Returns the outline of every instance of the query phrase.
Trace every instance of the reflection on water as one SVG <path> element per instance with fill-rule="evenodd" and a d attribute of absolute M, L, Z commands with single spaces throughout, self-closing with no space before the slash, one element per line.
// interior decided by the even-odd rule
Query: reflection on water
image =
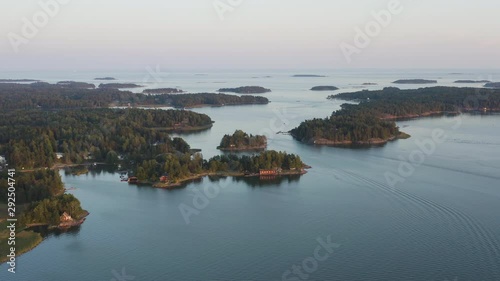
<path fill-rule="evenodd" d="M 45 239 L 51 237 L 51 236 L 58 237 L 62 235 L 78 236 L 79 233 L 82 226 L 80 225 L 74 227 L 62 229 L 60 228 L 49 228 L 49 227 L 45 225 L 46 226 L 35 226 L 27 228 L 28 231 L 33 231 L 37 233 L 40 233 L 43 238 Z"/>
<path fill-rule="evenodd" d="M 245 183 L 249 186 L 253 188 L 258 187 L 269 187 L 273 186 L 278 187 L 284 184 L 289 184 L 293 182 L 299 182 L 301 175 L 289 175 L 285 176 L 271 176 L 249 177 L 233 177 L 233 182 L 240 183 Z"/>

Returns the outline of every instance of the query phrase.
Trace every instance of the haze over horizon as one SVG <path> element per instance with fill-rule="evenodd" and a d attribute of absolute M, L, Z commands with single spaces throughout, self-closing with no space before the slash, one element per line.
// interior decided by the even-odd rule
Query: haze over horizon
<path fill-rule="evenodd" d="M 156 0 L 134 1 L 128 0 L 88 1 L 68 1 L 60 6 L 60 10 L 24 44 L 19 45 L 17 54 L 11 44 L 12 33 L 22 36 L 23 18 L 33 21 L 33 16 L 43 10 L 38 4 L 56 0 L 28 0 L 23 2 L 11 1 L 3 4 L 0 47 L 1 70 L 44 70 L 141 69 L 149 65 L 160 65 L 164 68 L 179 69 L 286 69 L 401 68 L 438 68 L 442 69 L 463 68 L 497 68 L 500 64 L 500 38 L 493 33 L 500 28 L 496 15 L 500 7 L 500 2 L 491 0 L 473 1 L 419 1 L 401 0 L 402 13 L 392 15 L 390 22 L 363 48 L 348 61 L 339 47 L 342 43 L 353 44 L 356 28 L 364 29 L 368 22 L 375 20 L 372 13 L 386 10 L 390 0 L 358 1 L 341 0 L 337 1 L 320 0 L 314 1 L 289 0 L 285 2 L 257 0 L 244 1 L 221 14 L 214 7 L 215 0 L 183 1 L 179 0 L 163 1 Z"/>

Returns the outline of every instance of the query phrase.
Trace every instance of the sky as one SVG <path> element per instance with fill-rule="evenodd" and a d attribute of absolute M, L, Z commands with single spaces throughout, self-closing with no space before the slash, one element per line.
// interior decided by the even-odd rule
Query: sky
<path fill-rule="evenodd" d="M 87 70 L 110 69 L 142 69 L 149 65 L 160 65 L 165 68 L 178 69 L 307 69 L 380 68 L 467 68 L 500 69 L 500 21 L 498 17 L 500 1 L 496 0 L 290 0 L 24 0 L 2 0 L 0 12 L 0 70 Z M 375 14 L 383 15 L 377 22 Z"/>

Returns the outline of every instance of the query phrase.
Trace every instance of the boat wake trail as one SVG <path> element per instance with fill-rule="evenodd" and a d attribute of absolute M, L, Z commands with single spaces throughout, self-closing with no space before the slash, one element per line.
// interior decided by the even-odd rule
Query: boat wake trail
<path fill-rule="evenodd" d="M 416 218 L 422 218 L 429 215 L 436 216 L 446 224 L 450 224 L 466 232 L 470 240 L 469 246 L 479 250 L 485 254 L 484 258 L 495 272 L 499 272 L 500 260 L 500 243 L 496 236 L 489 230 L 483 226 L 476 220 L 468 215 L 453 208 L 439 204 L 431 200 L 423 198 L 400 188 L 391 188 L 391 187 L 351 171 L 341 169 L 335 171 L 340 172 L 365 186 L 383 193 L 383 195 L 393 202 L 396 201 L 404 205 L 413 207 L 405 209 L 405 213 Z"/>

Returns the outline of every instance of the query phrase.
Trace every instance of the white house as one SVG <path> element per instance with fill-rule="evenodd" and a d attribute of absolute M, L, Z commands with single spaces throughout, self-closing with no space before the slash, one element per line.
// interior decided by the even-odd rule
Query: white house
<path fill-rule="evenodd" d="M 5 164 L 6 162 L 6 157 L 2 155 L 0 155 L 0 164 Z"/>
<path fill-rule="evenodd" d="M 64 157 L 64 153 L 58 153 L 60 152 L 56 153 L 57 160 L 58 159 L 62 159 Z"/>

